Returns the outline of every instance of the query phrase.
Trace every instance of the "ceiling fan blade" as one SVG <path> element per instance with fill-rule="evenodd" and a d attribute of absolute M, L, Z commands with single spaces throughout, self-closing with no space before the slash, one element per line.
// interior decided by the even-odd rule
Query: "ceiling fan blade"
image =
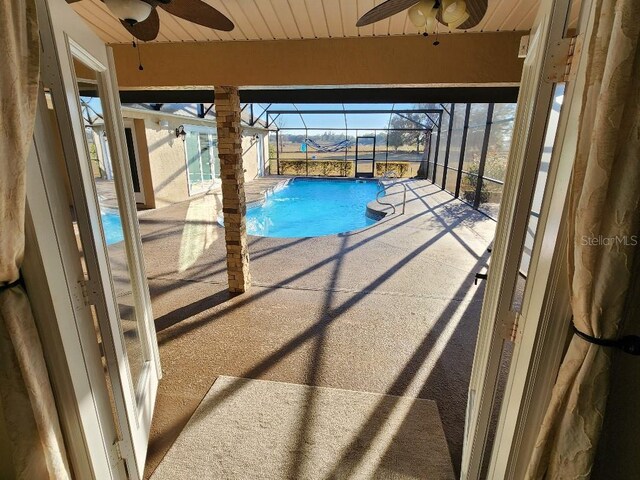
<path fill-rule="evenodd" d="M 167 3 L 159 3 L 158 6 L 173 15 L 202 26 L 222 31 L 231 31 L 235 28 L 233 22 L 223 14 L 214 8 L 200 0 L 172 0 Z"/>
<path fill-rule="evenodd" d="M 373 8 L 366 13 L 357 21 L 356 26 L 359 27 L 365 26 L 387 18 L 411 7 L 419 2 L 419 0 L 387 0 L 387 1 Z"/>
<path fill-rule="evenodd" d="M 120 19 L 121 24 L 136 38 L 143 41 L 150 41 L 155 39 L 159 32 L 159 17 L 155 8 L 154 8 L 147 19 L 132 25 Z"/>

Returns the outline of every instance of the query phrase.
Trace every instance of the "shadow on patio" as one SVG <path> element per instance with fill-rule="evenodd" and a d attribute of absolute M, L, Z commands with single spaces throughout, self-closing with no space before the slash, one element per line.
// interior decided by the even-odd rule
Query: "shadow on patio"
<path fill-rule="evenodd" d="M 224 235 L 218 235 L 189 267 L 180 272 L 178 254 L 184 225 L 174 228 L 181 218 L 186 219 L 187 203 L 142 216 L 140 222 L 164 375 L 160 387 L 151 435 L 146 476 L 154 470 L 219 375 L 253 378 L 430 399 L 438 403 L 456 474 L 459 470 L 467 393 L 483 293 L 482 287 L 473 285 L 474 274 L 486 264 L 495 222 L 424 182 L 411 182 L 406 214 L 385 219 L 361 231 L 336 236 L 294 239 L 250 238 L 251 267 L 254 287 L 246 294 L 231 299 L 226 289 Z M 311 389 L 293 444 L 302 445 L 309 430 L 316 403 Z M 385 427 L 374 413 L 353 442 L 373 444 Z M 234 395 L 243 384 L 237 381 L 202 406 L 210 410 Z M 290 478 L 299 477 L 301 462 L 294 458 L 289 466 Z M 339 479 L 348 475 L 338 465 L 333 474 Z M 403 416 L 402 408 L 395 408 L 393 414 Z M 366 456 L 356 462 L 368 462 Z"/>

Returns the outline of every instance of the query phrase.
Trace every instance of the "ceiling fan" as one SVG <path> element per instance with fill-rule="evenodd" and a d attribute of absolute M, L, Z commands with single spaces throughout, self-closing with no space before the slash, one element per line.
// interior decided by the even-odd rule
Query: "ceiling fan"
<path fill-rule="evenodd" d="M 186 20 L 215 30 L 230 31 L 234 29 L 234 25 L 232 21 L 216 9 L 201 0 L 102 0 L 108 8 L 120 21 L 125 28 L 136 38 L 143 41 L 151 41 L 157 37 L 159 30 L 159 17 L 156 10 L 158 6 L 168 13 Z M 69 3 L 74 3 L 81 0 L 65 0 Z"/>
<path fill-rule="evenodd" d="M 408 16 L 412 24 L 425 34 L 435 31 L 438 22 L 452 30 L 457 29 L 465 30 L 476 26 L 483 18 L 487 10 L 489 0 L 387 0 L 366 13 L 357 21 L 356 26 L 361 27 L 383 20 L 406 9 Z"/>

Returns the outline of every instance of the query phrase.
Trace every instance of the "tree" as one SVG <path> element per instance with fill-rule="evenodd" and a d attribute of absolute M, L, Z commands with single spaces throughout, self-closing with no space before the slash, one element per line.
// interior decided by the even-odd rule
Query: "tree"
<path fill-rule="evenodd" d="M 516 108 L 516 103 L 499 103 L 494 105 L 494 111 L 492 125 L 492 147 L 499 151 L 504 151 L 509 149 L 513 134 L 513 126 L 515 118 Z"/>
<path fill-rule="evenodd" d="M 404 142 L 403 136 L 403 132 L 396 130 L 390 130 L 388 134 L 388 145 L 394 148 L 394 151 L 397 152 L 399 148 Z M 394 126 L 392 120 L 392 129 Z"/>
<path fill-rule="evenodd" d="M 416 151 L 420 153 L 420 147 L 424 142 L 427 126 L 425 122 L 424 114 L 417 113 L 394 114 L 389 125 L 390 129 L 388 137 L 390 146 L 392 146 L 396 153 L 401 145 L 416 145 Z"/>

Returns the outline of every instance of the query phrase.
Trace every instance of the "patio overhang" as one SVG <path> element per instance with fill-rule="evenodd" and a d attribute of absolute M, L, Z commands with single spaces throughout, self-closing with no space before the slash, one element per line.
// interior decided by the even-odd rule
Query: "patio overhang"
<path fill-rule="evenodd" d="M 158 88 L 211 88 L 216 85 L 232 85 L 240 87 L 272 87 L 295 86 L 304 87 L 333 86 L 408 86 L 425 87 L 518 86 L 524 61 L 518 57 L 519 40 L 527 32 L 485 32 L 445 35 L 440 35 L 440 45 L 434 46 L 432 37 L 410 36 L 313 39 L 297 40 L 155 43 L 141 45 L 137 49 L 128 44 L 113 44 L 119 87 L 124 90 Z M 145 69 L 139 70 L 138 49 Z"/>
<path fill-rule="evenodd" d="M 434 103 L 516 103 L 519 90 L 519 86 L 488 87 L 484 86 L 464 87 L 409 87 L 377 86 L 377 87 L 267 88 L 244 88 L 240 90 L 241 103 L 275 103 L 334 104 L 367 103 L 371 104 Z M 148 89 L 120 90 L 121 103 L 153 103 L 157 104 L 180 103 L 210 104 L 215 97 L 212 89 L 165 89 Z"/>

